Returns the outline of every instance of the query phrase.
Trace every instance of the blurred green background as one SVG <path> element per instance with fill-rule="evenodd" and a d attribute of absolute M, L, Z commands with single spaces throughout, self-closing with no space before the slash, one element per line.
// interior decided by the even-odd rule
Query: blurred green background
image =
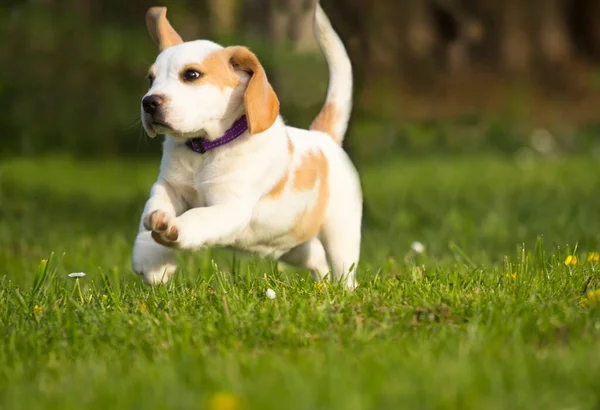
<path fill-rule="evenodd" d="M 467 0 L 394 1 L 322 0 L 322 4 L 346 44 L 355 68 L 356 85 L 355 108 L 346 148 L 357 162 L 366 163 L 397 155 L 438 154 L 492 151 L 515 153 L 525 146 L 539 152 L 599 150 L 597 139 L 600 77 L 597 64 L 600 53 L 600 0 L 497 1 Z M 159 153 L 160 143 L 147 139 L 139 122 L 139 102 L 147 87 L 146 72 L 158 52 L 146 32 L 143 13 L 152 5 L 167 5 L 172 23 L 186 40 L 205 38 L 228 44 L 247 44 L 260 56 L 283 104 L 282 114 L 291 125 L 307 127 L 322 105 L 328 81 L 326 67 L 312 36 L 312 12 L 315 0 L 133 0 L 3 0 L 0 8 L 0 125 L 3 132 L 0 156 L 28 156 L 67 151 L 81 157 L 138 156 Z"/>
<path fill-rule="evenodd" d="M 353 118 L 344 145 L 358 167 L 366 198 L 357 291 L 350 293 L 310 281 L 310 273 L 225 249 L 178 253 L 179 271 L 170 286 L 150 288 L 131 271 L 131 251 L 143 206 L 157 173 L 162 139 L 148 139 L 139 121 L 140 101 L 147 88 L 146 72 L 158 53 L 145 28 L 146 8 L 166 4 L 170 21 L 186 40 L 201 38 L 250 46 L 262 61 L 282 103 L 282 113 L 289 124 L 306 128 L 322 106 L 328 82 L 326 65 L 312 37 L 312 0 L 0 0 L 0 375 L 0 409 L 226 408 L 203 406 L 218 391 L 238 395 L 253 409 L 351 409 L 392 408 L 447 409 L 599 409 L 597 354 L 600 350 L 600 113 L 600 0 L 321 0 L 352 58 L 356 81 Z M 276 300 L 265 298 L 267 287 L 276 291 Z M 71 272 L 86 272 L 86 278 L 70 279 Z"/>

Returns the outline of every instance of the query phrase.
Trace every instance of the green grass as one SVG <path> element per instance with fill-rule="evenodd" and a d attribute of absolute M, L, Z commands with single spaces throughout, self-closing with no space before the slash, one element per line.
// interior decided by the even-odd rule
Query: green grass
<path fill-rule="evenodd" d="M 159 162 L 79 162 L 64 158 L 2 161 L 0 169 L 0 409 L 56 409 L 207 408 L 208 400 L 219 391 L 234 396 L 238 409 L 592 409 L 600 407 L 600 308 L 591 301 L 580 307 L 584 295 L 600 287 L 599 264 L 586 261 L 588 252 L 600 251 L 600 163 L 592 157 L 540 158 L 520 167 L 510 158 L 490 157 L 436 158 L 382 164 L 361 170 L 367 205 L 358 291 L 349 293 L 334 286 L 322 287 L 313 284 L 308 273 L 285 267 L 281 272 L 273 262 L 224 251 L 180 255 L 182 270 L 169 286 L 147 288 L 130 270 L 130 252 L 140 213 Z M 426 252 L 420 255 L 410 251 L 411 241 L 425 243 Z M 577 266 L 565 266 L 564 259 L 572 253 L 580 257 Z M 66 275 L 79 270 L 88 274 L 78 281 Z M 264 297 L 268 287 L 277 292 L 274 301 Z"/>

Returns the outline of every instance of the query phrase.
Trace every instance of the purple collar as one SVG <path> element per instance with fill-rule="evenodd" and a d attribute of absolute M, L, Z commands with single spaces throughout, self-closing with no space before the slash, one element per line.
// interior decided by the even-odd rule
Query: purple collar
<path fill-rule="evenodd" d="M 202 154 L 217 147 L 228 143 L 236 139 L 249 129 L 246 116 L 244 115 L 233 124 L 231 128 L 228 129 L 223 136 L 215 140 L 210 140 L 200 137 L 189 139 L 185 143 L 188 148 L 194 152 Z"/>

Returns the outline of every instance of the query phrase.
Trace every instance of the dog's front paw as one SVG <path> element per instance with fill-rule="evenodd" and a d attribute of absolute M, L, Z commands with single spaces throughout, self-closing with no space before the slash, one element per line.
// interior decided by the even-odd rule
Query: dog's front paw
<path fill-rule="evenodd" d="M 155 211 L 150 216 L 151 234 L 153 239 L 158 243 L 164 246 L 178 248 L 179 231 L 175 223 L 175 218 L 169 217 L 166 213 L 159 211 Z"/>
<path fill-rule="evenodd" d="M 159 245 L 152 239 L 150 231 L 146 231 L 139 234 L 134 245 L 132 258 L 133 270 L 139 275 L 143 277 L 145 282 L 149 284 L 155 284 L 166 283 L 174 273 L 177 267 L 173 250 Z"/>
<path fill-rule="evenodd" d="M 149 231 L 155 231 L 153 230 L 161 231 L 166 230 L 168 226 L 171 216 L 165 212 L 157 210 L 158 211 L 153 211 L 143 217 L 143 224 L 145 229 Z"/>

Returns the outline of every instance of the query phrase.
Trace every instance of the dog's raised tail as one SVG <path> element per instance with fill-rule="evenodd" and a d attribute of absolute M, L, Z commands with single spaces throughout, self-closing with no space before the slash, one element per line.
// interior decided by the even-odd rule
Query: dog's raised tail
<path fill-rule="evenodd" d="M 313 122 L 310 129 L 324 132 L 330 135 L 337 144 L 341 145 L 346 132 L 352 108 L 352 88 L 353 84 L 351 63 L 343 43 L 333 28 L 327 16 L 317 0 L 314 25 L 314 35 L 327 61 L 329 69 L 329 85 L 325 103 L 318 115 Z"/>

